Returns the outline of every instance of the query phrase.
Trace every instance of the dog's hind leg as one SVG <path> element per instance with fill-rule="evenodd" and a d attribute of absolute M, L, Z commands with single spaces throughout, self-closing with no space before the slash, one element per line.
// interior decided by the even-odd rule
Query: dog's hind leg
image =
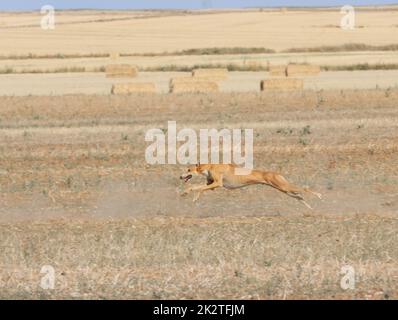
<path fill-rule="evenodd" d="M 310 193 L 316 196 L 321 200 L 322 200 L 322 194 L 317 192 L 315 192 L 307 188 L 303 188 L 304 191 L 308 193 Z"/>
<path fill-rule="evenodd" d="M 283 189 L 294 194 L 300 194 L 306 192 L 306 193 L 310 193 L 316 196 L 320 199 L 322 199 L 322 195 L 319 193 L 313 191 L 308 188 L 301 188 L 293 185 L 287 181 L 284 177 L 280 175 L 276 175 L 275 178 L 275 182 Z"/>
<path fill-rule="evenodd" d="M 312 207 L 306 202 L 301 194 L 302 192 L 307 190 L 296 187 L 292 185 L 282 176 L 278 174 L 274 174 L 276 175 L 271 176 L 271 178 L 265 179 L 264 183 L 269 185 L 278 190 L 286 194 L 287 195 L 296 199 L 302 203 L 308 208 L 312 210 Z"/>
<path fill-rule="evenodd" d="M 296 199 L 302 203 L 307 207 L 312 210 L 313 210 L 313 209 L 304 199 L 301 195 L 295 193 L 285 192 L 287 195 Z"/>

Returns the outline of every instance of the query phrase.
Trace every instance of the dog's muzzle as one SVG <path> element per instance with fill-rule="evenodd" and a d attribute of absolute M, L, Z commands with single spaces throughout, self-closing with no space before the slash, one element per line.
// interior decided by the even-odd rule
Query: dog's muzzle
<path fill-rule="evenodd" d="M 192 177 L 192 175 L 191 174 L 184 176 L 180 176 L 180 179 L 184 180 L 185 183 L 189 181 Z"/>

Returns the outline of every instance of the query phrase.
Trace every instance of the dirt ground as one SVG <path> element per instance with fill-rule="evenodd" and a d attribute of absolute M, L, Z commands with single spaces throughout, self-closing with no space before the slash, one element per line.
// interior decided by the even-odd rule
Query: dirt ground
<path fill-rule="evenodd" d="M 1 97 L 1 140 L 0 179 L 2 191 L 1 219 L 23 217 L 27 210 L 37 215 L 37 207 L 43 216 L 54 210 L 69 211 L 76 215 L 113 216 L 135 217 L 160 214 L 165 215 L 223 216 L 228 215 L 301 215 L 305 210 L 300 203 L 270 189 L 259 187 L 230 191 L 219 190 L 209 193 L 196 205 L 176 194 L 181 185 L 178 178 L 184 165 L 161 165 L 149 166 L 145 161 L 145 132 L 152 127 L 167 130 L 167 120 L 177 121 L 177 128 L 253 128 L 254 132 L 255 167 L 280 171 L 296 184 L 309 186 L 325 194 L 324 201 L 310 200 L 317 212 L 324 214 L 380 213 L 397 214 L 397 193 L 396 157 L 398 132 L 397 109 L 397 90 L 386 89 L 358 91 L 305 91 L 301 93 L 244 93 L 201 95 L 142 95 L 121 97 L 115 96 Z M 15 205 L 21 205 L 22 211 L 14 214 Z M 24 206 L 23 202 L 32 206 L 32 210 Z"/>

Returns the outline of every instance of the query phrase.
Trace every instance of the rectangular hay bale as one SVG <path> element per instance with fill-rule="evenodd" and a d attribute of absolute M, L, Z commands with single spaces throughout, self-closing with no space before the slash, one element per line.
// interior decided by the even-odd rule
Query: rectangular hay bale
<path fill-rule="evenodd" d="M 217 92 L 219 91 L 219 87 L 217 83 L 216 82 L 204 81 L 190 81 L 188 82 L 182 82 L 176 83 L 170 87 L 170 92 L 173 93 L 200 93 Z"/>
<path fill-rule="evenodd" d="M 320 67 L 316 65 L 298 64 L 289 64 L 287 67 L 286 73 L 288 77 L 303 76 L 307 76 L 318 75 L 320 72 Z"/>
<path fill-rule="evenodd" d="M 273 65 L 269 66 L 269 72 L 270 76 L 278 76 L 283 77 L 287 76 L 287 66 L 283 65 Z"/>
<path fill-rule="evenodd" d="M 281 78 L 277 79 L 270 79 L 262 80 L 261 83 L 261 91 L 283 91 L 298 90 L 302 90 L 304 85 L 304 81 L 301 79 L 296 79 Z"/>
<path fill-rule="evenodd" d="M 110 59 L 112 60 L 116 60 L 120 58 L 120 54 L 117 52 L 111 52 L 109 55 Z"/>
<path fill-rule="evenodd" d="M 112 94 L 122 94 L 141 93 L 156 93 L 156 88 L 154 84 L 152 83 L 120 83 L 116 84 L 113 84 L 111 91 Z"/>
<path fill-rule="evenodd" d="M 136 67 L 128 64 L 112 64 L 106 66 L 106 77 L 110 77 L 114 78 L 121 77 L 135 77 L 138 75 L 138 71 Z"/>
<path fill-rule="evenodd" d="M 192 76 L 196 78 L 204 78 L 211 79 L 214 81 L 224 80 L 227 79 L 228 75 L 228 69 L 224 68 L 208 68 L 210 69 L 202 68 L 198 68 L 200 69 L 196 69 L 192 70 Z"/>
<path fill-rule="evenodd" d="M 213 79 L 208 77 L 195 77 L 183 76 L 181 77 L 171 78 L 169 84 L 170 88 L 174 86 L 175 84 L 184 83 L 188 83 L 207 82 L 215 82 L 217 81 Z"/>

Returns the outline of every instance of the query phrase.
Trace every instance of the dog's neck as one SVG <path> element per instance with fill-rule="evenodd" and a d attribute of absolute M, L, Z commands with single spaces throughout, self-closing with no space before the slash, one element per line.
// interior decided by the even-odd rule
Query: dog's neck
<path fill-rule="evenodd" d="M 202 173 L 204 175 L 207 177 L 211 176 L 210 175 L 210 174 L 209 170 L 203 170 Z"/>

